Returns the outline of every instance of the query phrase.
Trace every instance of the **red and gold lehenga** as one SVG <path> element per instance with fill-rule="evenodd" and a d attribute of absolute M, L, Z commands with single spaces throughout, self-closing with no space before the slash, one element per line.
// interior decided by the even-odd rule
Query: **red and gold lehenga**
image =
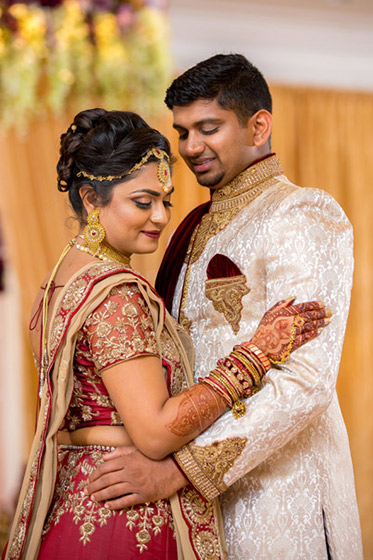
<path fill-rule="evenodd" d="M 103 425 L 119 426 L 123 425 L 101 379 L 101 371 L 119 362 L 143 355 L 157 355 L 161 358 L 170 395 L 176 394 L 191 383 L 191 372 L 186 350 L 181 341 L 183 334 L 164 308 L 162 300 L 142 277 L 116 263 L 98 263 L 82 268 L 64 288 L 57 301 L 51 318 L 48 341 L 49 366 L 47 380 L 44 388 L 36 433 L 5 557 L 9 559 L 100 559 L 198 559 L 202 560 L 226 558 L 220 511 L 217 502 L 208 502 L 190 485 L 169 499 L 116 511 L 104 508 L 103 504 L 93 502 L 83 493 L 87 478 L 100 461 L 107 448 L 97 445 L 75 446 L 57 444 L 57 432 Z"/>

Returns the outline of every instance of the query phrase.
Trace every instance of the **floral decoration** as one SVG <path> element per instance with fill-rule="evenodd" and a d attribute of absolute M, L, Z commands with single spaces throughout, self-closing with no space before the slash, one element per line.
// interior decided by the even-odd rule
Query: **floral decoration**
<path fill-rule="evenodd" d="M 61 115 L 67 107 L 80 110 L 98 103 L 108 109 L 129 109 L 147 116 L 159 112 L 163 106 L 164 92 L 170 80 L 172 66 L 169 51 L 169 37 L 166 13 L 166 0 L 38 0 L 19 2 L 0 0 L 0 128 L 5 131 L 10 125 L 25 131 L 30 118 L 49 109 Z"/>

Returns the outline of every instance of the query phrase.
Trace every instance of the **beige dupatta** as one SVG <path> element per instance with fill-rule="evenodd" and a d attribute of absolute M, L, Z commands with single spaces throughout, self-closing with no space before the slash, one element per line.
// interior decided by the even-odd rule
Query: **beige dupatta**
<path fill-rule="evenodd" d="M 67 412 L 73 389 L 73 357 L 77 335 L 86 318 L 105 298 L 114 286 L 127 282 L 136 283 L 148 306 L 154 323 L 157 342 L 161 353 L 161 332 L 165 327 L 179 351 L 184 374 L 189 385 L 194 382 L 188 356 L 179 336 L 177 325 L 168 313 L 165 313 L 163 301 L 144 278 L 116 263 L 96 263 L 85 266 L 74 275 L 61 291 L 49 321 L 48 352 L 50 366 L 42 397 L 36 432 L 32 446 L 10 536 L 5 559 L 10 560 L 25 558 L 32 560 L 37 558 L 45 519 L 53 496 L 57 467 L 57 433 Z M 218 503 L 210 502 L 205 504 L 209 520 L 213 521 L 210 528 L 202 527 L 209 538 L 210 546 L 200 546 L 199 527 L 186 519 L 183 509 L 186 504 L 186 496 L 182 491 L 170 499 L 176 530 L 179 560 L 203 560 L 211 557 L 208 551 L 212 546 L 219 553 L 212 558 L 226 558 L 221 515 Z"/>

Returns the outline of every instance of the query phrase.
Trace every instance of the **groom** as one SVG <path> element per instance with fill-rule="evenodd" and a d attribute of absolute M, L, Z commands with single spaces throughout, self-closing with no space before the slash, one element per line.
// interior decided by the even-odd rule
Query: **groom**
<path fill-rule="evenodd" d="M 252 332 L 265 310 L 278 300 L 294 295 L 300 300 L 322 299 L 334 314 L 333 322 L 320 337 L 295 352 L 287 363 L 271 368 L 262 390 L 248 401 L 246 415 L 238 421 L 228 412 L 195 440 L 162 462 L 151 461 L 132 448 L 116 449 L 91 477 L 87 491 L 99 501 L 119 497 L 110 502 L 108 507 L 117 508 L 169 496 L 189 480 L 206 500 L 220 495 L 229 559 L 283 559 L 362 558 L 361 537 L 349 445 L 335 389 L 349 305 L 353 266 L 351 225 L 335 200 L 323 191 L 297 187 L 286 178 L 276 155 L 271 153 L 272 102 L 268 86 L 260 72 L 242 55 L 217 55 L 188 70 L 174 81 L 167 91 L 166 104 L 173 111 L 174 127 L 179 135 L 179 152 L 202 186 L 211 189 L 211 202 L 193 210 L 174 234 L 158 275 L 157 288 L 172 313 L 192 336 L 196 352 L 195 370 L 198 377 L 208 375 L 218 357 L 228 353 L 233 345 Z"/>

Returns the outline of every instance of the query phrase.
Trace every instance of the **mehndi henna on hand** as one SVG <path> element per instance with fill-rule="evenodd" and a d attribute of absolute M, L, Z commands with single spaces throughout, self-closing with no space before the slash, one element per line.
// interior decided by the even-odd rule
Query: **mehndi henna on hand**
<path fill-rule="evenodd" d="M 225 408 L 225 404 L 223 401 L 219 404 L 217 397 L 213 391 L 205 385 L 197 384 L 180 394 L 180 402 L 175 419 L 169 424 L 165 426 L 174 434 L 181 437 L 190 436 L 190 435 L 200 433 L 214 422 L 220 415 Z"/>
<path fill-rule="evenodd" d="M 251 341 L 263 351 L 273 363 L 283 363 L 290 353 L 318 335 L 321 328 L 325 327 L 330 321 L 331 312 L 325 309 L 324 303 L 316 302 L 310 302 L 290 305 L 291 300 L 286 300 L 278 303 L 265 313 L 256 332 Z"/>

